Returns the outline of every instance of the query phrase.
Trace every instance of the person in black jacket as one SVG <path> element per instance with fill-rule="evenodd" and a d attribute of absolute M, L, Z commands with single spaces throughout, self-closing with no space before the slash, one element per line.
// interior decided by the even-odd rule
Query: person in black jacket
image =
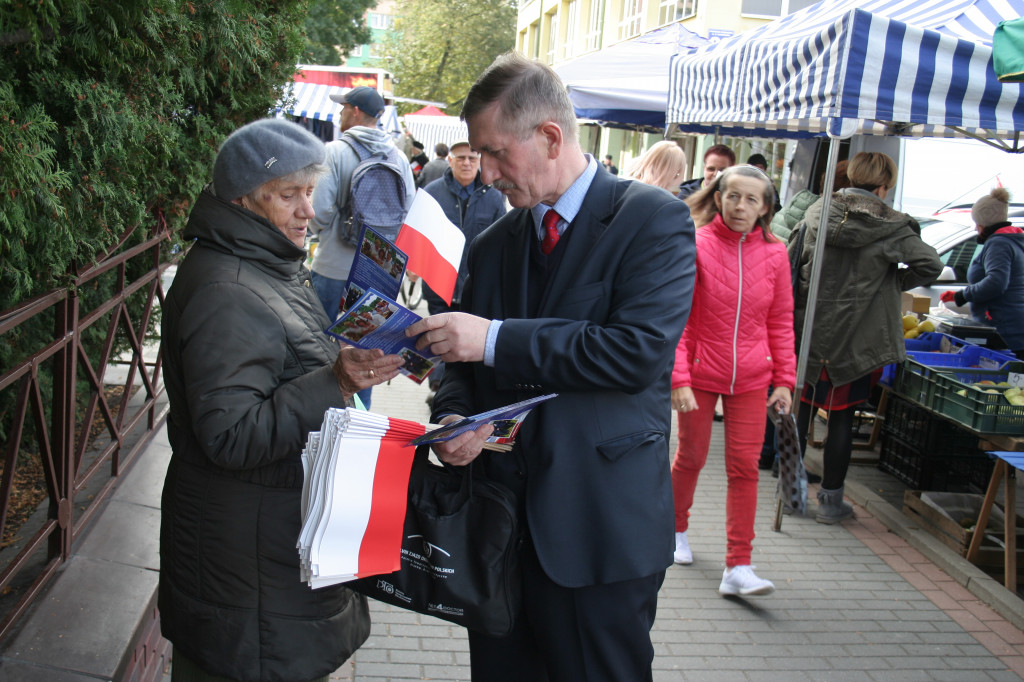
<path fill-rule="evenodd" d="M 309 432 L 319 428 L 326 408 L 350 405 L 354 392 L 395 377 L 402 362 L 400 356 L 340 346 L 323 332 L 330 322 L 311 285 L 303 248 L 315 184 L 326 170 L 324 145 L 301 126 L 279 119 L 265 119 L 244 126 L 227 138 L 216 157 L 212 182 L 197 199 L 183 236 L 195 241 L 177 271 L 164 303 L 161 350 L 170 409 L 167 432 L 173 452 L 164 484 L 161 509 L 159 606 L 162 635 L 173 643 L 172 680 L 306 681 L 327 679 L 368 637 L 370 625 L 366 600 L 342 585 L 313 590 L 301 581 L 297 549 L 303 469 L 300 457 Z"/>

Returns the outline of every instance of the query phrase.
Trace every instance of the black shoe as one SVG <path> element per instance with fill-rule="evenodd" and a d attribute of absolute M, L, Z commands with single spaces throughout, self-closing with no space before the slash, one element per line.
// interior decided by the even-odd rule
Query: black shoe
<path fill-rule="evenodd" d="M 771 465 L 771 474 L 773 478 L 779 478 L 779 461 L 776 457 Z"/>
<path fill-rule="evenodd" d="M 807 470 L 806 474 L 808 483 L 811 484 L 816 484 L 820 483 L 822 479 L 820 475 L 814 473 Z"/>

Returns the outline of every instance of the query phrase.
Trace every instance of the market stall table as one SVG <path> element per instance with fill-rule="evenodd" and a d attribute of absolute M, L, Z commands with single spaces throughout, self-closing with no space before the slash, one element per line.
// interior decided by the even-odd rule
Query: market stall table
<path fill-rule="evenodd" d="M 996 462 L 985 497 L 982 504 L 968 551 L 967 556 L 968 561 L 975 562 L 981 545 L 998 490 L 1000 482 L 1005 479 L 1004 506 L 1005 511 L 1004 536 L 1004 583 L 1007 589 L 1016 594 L 1017 573 L 1016 556 L 1016 470 L 1024 467 L 1024 452 L 1004 451 L 993 451 L 988 453 L 996 458 Z M 999 441 L 1015 441 L 1018 448 L 1024 443 L 1024 438 L 1000 438 Z"/>

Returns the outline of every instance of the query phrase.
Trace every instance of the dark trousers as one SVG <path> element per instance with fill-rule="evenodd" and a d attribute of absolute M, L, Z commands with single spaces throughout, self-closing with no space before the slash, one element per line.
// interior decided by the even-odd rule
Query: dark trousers
<path fill-rule="evenodd" d="M 512 633 L 508 637 L 496 638 L 470 632 L 471 673 L 473 682 L 594 682 L 651 681 L 654 651 L 649 634 L 656 615 L 657 595 L 665 575 L 664 571 L 651 576 L 604 585 L 568 588 L 555 584 L 541 568 L 532 543 L 527 539 L 522 550 L 523 576 L 523 605 Z"/>

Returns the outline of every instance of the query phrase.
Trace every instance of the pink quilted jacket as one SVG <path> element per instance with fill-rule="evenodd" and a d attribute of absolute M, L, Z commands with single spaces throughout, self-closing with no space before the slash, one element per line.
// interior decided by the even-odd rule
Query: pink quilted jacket
<path fill-rule="evenodd" d="M 759 227 L 744 235 L 729 229 L 718 214 L 713 221 L 696 231 L 697 271 L 690 316 L 677 349 L 672 378 L 672 388 L 687 386 L 723 394 L 737 394 L 774 386 L 795 387 L 796 359 L 794 346 L 793 303 L 790 267 L 786 249 L 782 243 L 767 240 Z"/>

